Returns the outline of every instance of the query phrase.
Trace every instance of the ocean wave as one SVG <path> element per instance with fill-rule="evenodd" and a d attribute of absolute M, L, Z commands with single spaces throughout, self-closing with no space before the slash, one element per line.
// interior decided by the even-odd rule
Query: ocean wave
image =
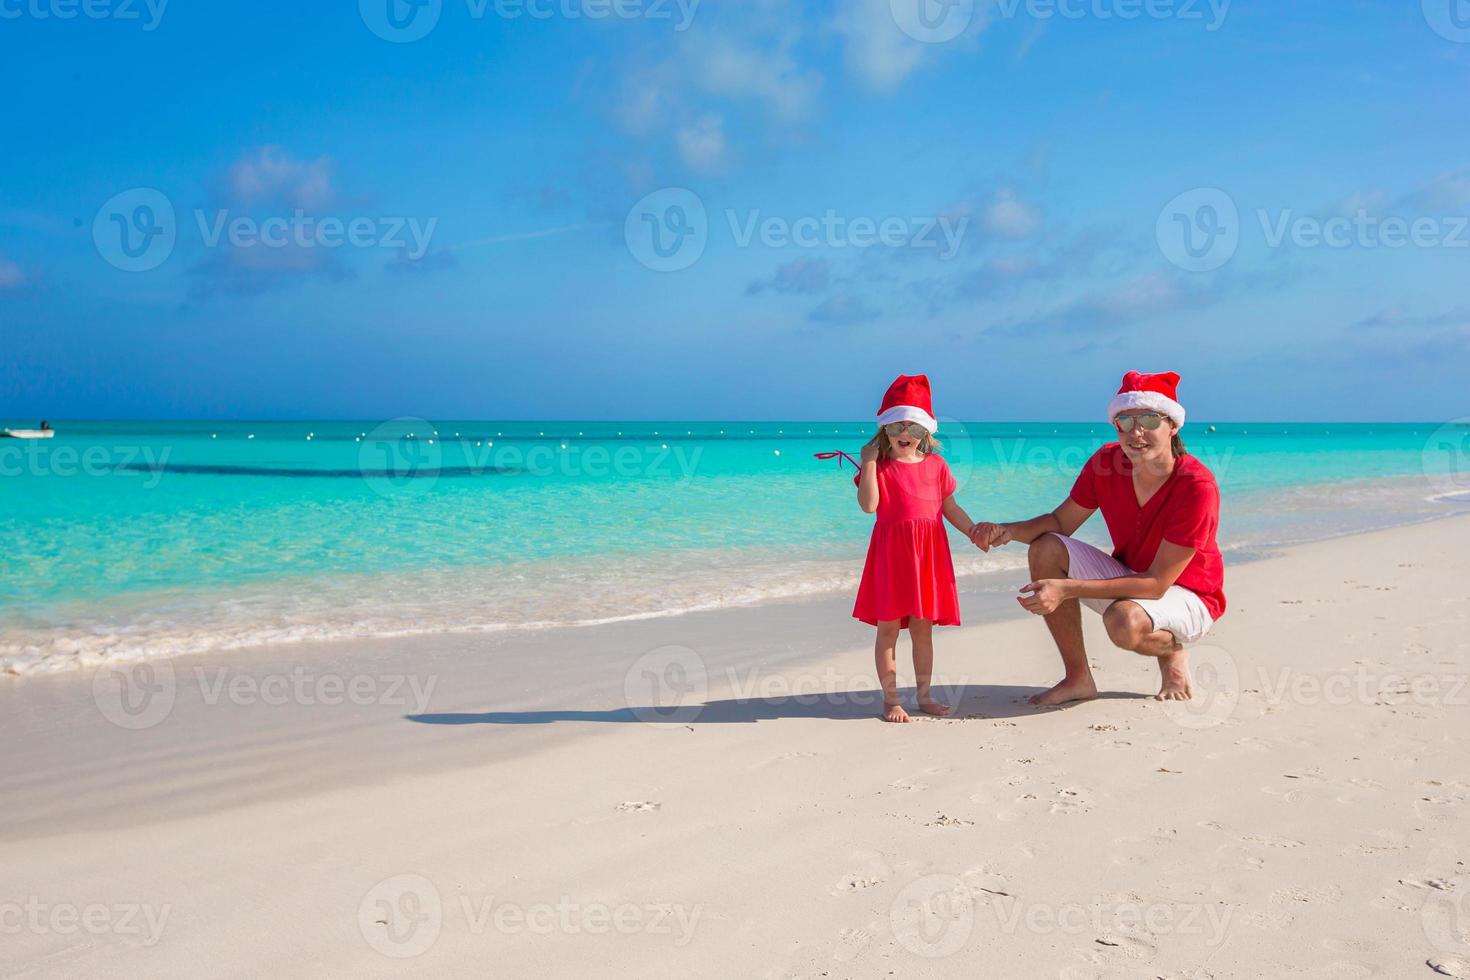
<path fill-rule="evenodd" d="M 73 608 L 53 607 L 44 612 L 51 623 L 11 623 L 0 641 L 0 672 L 16 675 L 50 674 L 107 664 L 299 643 L 583 627 L 658 618 L 855 592 L 861 573 L 861 560 L 686 553 L 675 556 L 543 561 L 510 566 L 305 579 L 230 589 L 153 591 Z M 956 558 L 956 574 L 962 578 L 1027 566 L 1023 548 Z"/>

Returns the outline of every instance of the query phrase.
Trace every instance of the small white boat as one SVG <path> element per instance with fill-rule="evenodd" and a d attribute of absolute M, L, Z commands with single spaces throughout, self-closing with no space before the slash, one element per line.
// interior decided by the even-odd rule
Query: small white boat
<path fill-rule="evenodd" d="M 41 439 L 52 438 L 55 434 L 54 429 L 6 429 L 0 430 L 0 438 L 35 439 Z"/>

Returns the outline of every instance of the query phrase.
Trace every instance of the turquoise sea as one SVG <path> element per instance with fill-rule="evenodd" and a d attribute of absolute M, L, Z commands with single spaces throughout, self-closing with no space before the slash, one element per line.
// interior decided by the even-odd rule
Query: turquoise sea
<path fill-rule="evenodd" d="M 657 616 L 851 590 L 857 582 L 871 519 L 856 507 L 850 469 L 812 454 L 841 448 L 854 455 L 873 429 L 862 422 L 500 422 L 400 419 L 385 422 L 153 422 L 52 420 L 59 435 L 46 441 L 0 440 L 0 672 L 60 671 L 110 658 L 138 658 L 316 639 L 530 628 Z M 1183 431 L 1190 449 L 1215 470 L 1223 490 L 1222 546 L 1239 561 L 1286 543 L 1428 518 L 1468 508 L 1470 424 L 1191 424 Z M 965 506 L 976 519 L 1018 519 L 1049 509 L 1062 500 L 1078 467 L 1112 432 L 1105 423 L 944 423 L 940 433 Z M 1019 546 L 984 555 L 955 535 L 957 570 L 964 576 L 1025 566 Z M 1099 540 L 1100 520 L 1083 535 Z"/>

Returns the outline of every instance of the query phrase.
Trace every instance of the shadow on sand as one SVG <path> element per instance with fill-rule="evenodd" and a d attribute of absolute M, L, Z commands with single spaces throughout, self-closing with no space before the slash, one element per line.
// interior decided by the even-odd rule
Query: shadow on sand
<path fill-rule="evenodd" d="M 808 695 L 718 700 L 701 703 L 637 706 L 603 710 L 559 709 L 465 713 L 430 713 L 404 716 L 409 720 L 421 724 L 452 725 L 484 724 L 531 725 L 570 722 L 684 724 L 740 724 L 785 719 L 876 720 L 881 713 L 881 694 L 874 689 Z M 953 706 L 949 719 L 960 721 L 1017 718 L 1059 710 L 1031 706 L 1026 699 L 1045 688 L 989 685 L 959 685 L 935 689 L 937 698 Z M 1151 695 L 1123 692 L 1100 693 L 1099 699 L 1139 699 Z M 901 691 L 906 708 L 914 715 L 916 699 L 913 688 Z"/>

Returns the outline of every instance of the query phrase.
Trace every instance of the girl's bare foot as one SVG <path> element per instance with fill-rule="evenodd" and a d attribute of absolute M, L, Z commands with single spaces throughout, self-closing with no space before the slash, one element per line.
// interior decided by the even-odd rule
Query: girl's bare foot
<path fill-rule="evenodd" d="M 909 722 L 912 720 L 900 703 L 885 703 L 885 708 L 883 717 L 886 722 L 903 723 Z"/>
<path fill-rule="evenodd" d="M 950 713 L 950 706 L 932 699 L 921 699 L 919 702 L 919 708 L 922 713 L 934 716 L 944 716 Z"/>
<path fill-rule="evenodd" d="M 1181 649 L 1177 652 L 1158 659 L 1161 673 L 1161 689 L 1156 696 L 1156 700 L 1192 700 L 1192 685 L 1188 667 L 1188 652 Z"/>
<path fill-rule="evenodd" d="M 1095 699 L 1098 691 L 1090 674 L 1080 678 L 1066 678 L 1046 691 L 1037 694 L 1028 699 L 1029 703 L 1036 706 L 1054 706 L 1069 702 Z"/>

